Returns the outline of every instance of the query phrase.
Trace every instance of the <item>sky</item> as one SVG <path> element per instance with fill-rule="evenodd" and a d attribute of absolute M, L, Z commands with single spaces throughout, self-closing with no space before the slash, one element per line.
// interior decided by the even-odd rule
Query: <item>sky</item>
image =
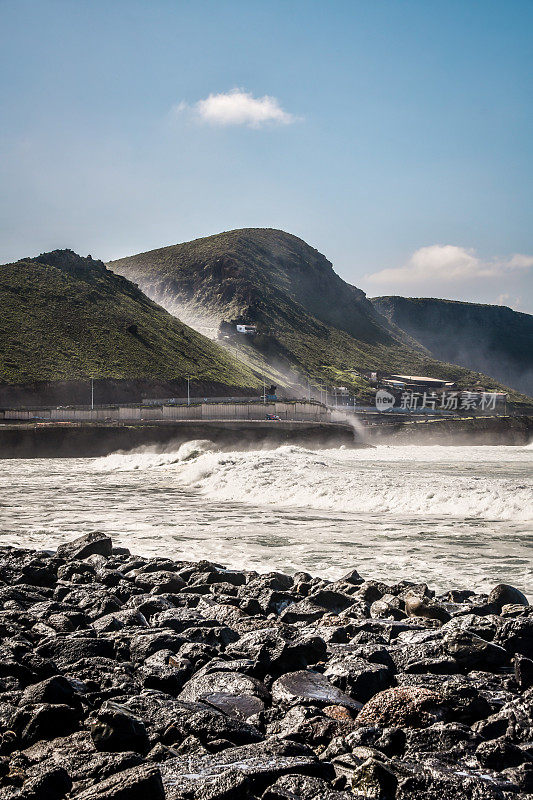
<path fill-rule="evenodd" d="M 525 0 L 112 0 L 0 0 L 0 264 L 61 247 L 108 260 L 240 227 L 274 227 L 296 234 L 325 254 L 343 278 L 373 295 L 432 296 L 508 305 L 520 311 L 533 312 L 532 47 L 533 1 Z"/>

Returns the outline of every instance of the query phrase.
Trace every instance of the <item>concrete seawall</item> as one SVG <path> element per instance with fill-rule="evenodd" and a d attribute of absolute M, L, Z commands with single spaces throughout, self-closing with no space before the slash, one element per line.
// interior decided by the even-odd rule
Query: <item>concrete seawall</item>
<path fill-rule="evenodd" d="M 519 446 L 527 445 L 533 438 L 533 417 L 526 416 L 512 417 L 492 417 L 454 418 L 435 420 L 431 419 L 414 421 L 409 420 L 387 424 L 383 420 L 381 425 L 370 427 L 366 430 L 368 441 L 372 444 L 390 444 L 453 445 L 512 445 Z"/>
<path fill-rule="evenodd" d="M 113 423 L 57 424 L 51 423 L 31 424 L 16 424 L 0 426 L 0 458 L 98 457 L 120 450 L 128 450 L 147 445 L 170 447 L 194 439 L 208 439 L 228 448 L 263 447 L 274 447 L 284 444 L 295 444 L 310 447 L 364 446 L 351 427 L 347 424 L 303 421 L 229 420 L 190 420 L 166 422 L 149 422 L 127 424 Z"/>

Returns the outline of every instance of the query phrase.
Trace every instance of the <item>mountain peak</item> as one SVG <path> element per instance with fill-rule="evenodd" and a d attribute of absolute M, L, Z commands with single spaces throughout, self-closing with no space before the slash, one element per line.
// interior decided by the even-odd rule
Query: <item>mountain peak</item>
<path fill-rule="evenodd" d="M 76 253 L 68 248 L 63 249 L 58 249 L 48 252 L 40 254 L 39 256 L 22 260 L 25 261 L 34 262 L 49 266 L 52 266 L 65 272 L 74 274 L 78 273 L 89 272 L 107 271 L 105 264 L 100 260 L 94 260 L 91 255 L 84 257 Z"/>

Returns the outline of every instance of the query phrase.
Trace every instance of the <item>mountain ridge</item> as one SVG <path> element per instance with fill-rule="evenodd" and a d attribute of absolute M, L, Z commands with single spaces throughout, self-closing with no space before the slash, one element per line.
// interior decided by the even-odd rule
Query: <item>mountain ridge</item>
<path fill-rule="evenodd" d="M 110 268 L 139 284 L 146 294 L 194 326 L 208 319 L 213 336 L 225 325 L 226 335 L 236 322 L 256 323 L 261 334 L 252 341 L 233 336 L 230 345 L 239 356 L 267 375 L 290 373 L 293 378 L 309 376 L 315 381 L 334 381 L 358 387 L 360 380 L 353 374 L 359 370 L 388 370 L 442 376 L 465 386 L 481 383 L 503 389 L 489 376 L 435 359 L 423 345 L 380 313 L 361 290 L 347 283 L 336 274 L 330 261 L 317 250 L 295 236 L 275 229 L 247 228 L 234 230 L 108 262 Z"/>
<path fill-rule="evenodd" d="M 495 378 L 517 390 L 533 396 L 533 316 L 504 306 L 434 298 L 416 298 L 393 295 L 370 298 L 378 311 L 419 341 L 438 359 L 449 360 L 452 356 L 459 365 L 486 372 L 490 369 Z"/>

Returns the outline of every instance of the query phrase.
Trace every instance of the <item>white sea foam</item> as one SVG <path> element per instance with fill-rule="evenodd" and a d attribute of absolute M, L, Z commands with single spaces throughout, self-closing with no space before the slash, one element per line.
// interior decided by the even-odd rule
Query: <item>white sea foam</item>
<path fill-rule="evenodd" d="M 291 571 L 304 569 L 313 574 L 336 579 L 355 566 L 362 575 L 391 582 L 404 578 L 428 582 L 435 588 L 466 587 L 486 591 L 500 581 L 515 584 L 533 596 L 530 478 L 533 450 L 526 447 L 381 447 L 363 450 L 337 449 L 317 451 L 287 445 L 271 451 L 219 452 L 211 442 L 202 440 L 163 449 L 152 447 L 96 459 L 52 459 L 0 460 L 0 543 L 49 549 L 92 530 L 108 533 L 114 541 L 136 553 L 194 560 L 206 558 L 238 568 Z"/>
<path fill-rule="evenodd" d="M 176 480 L 212 499 L 269 506 L 304 508 L 354 513 L 376 513 L 445 515 L 490 519 L 533 520 L 532 486 L 526 476 L 507 475 L 501 448 L 483 448 L 483 469 L 472 461 L 472 449 L 468 447 L 470 457 L 458 461 L 458 450 L 464 451 L 468 448 L 422 448 L 409 447 L 354 451 L 348 450 L 310 451 L 303 448 L 285 446 L 273 451 L 241 453 L 205 452 L 180 465 Z M 444 468 L 447 462 L 457 465 L 452 475 Z M 518 454 L 515 449 L 512 455 L 514 466 Z"/>

